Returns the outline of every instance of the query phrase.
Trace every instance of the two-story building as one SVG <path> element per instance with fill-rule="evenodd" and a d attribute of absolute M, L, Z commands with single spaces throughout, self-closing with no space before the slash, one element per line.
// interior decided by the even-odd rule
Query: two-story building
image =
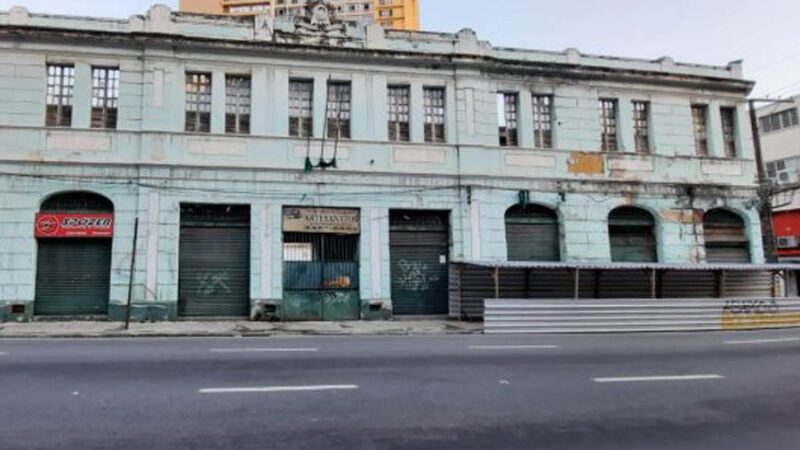
<path fill-rule="evenodd" d="M 453 261 L 558 261 L 580 263 L 763 263 L 756 195 L 756 168 L 744 100 L 752 88 L 738 62 L 719 67 L 677 63 L 671 59 L 644 60 L 585 55 L 574 49 L 552 52 L 493 47 L 468 29 L 454 34 L 386 30 L 375 24 L 357 28 L 338 21 L 323 2 L 313 2 L 302 19 L 214 17 L 176 13 L 161 5 L 125 20 L 33 14 L 19 7 L 0 13 L 0 306 L 6 319 L 54 316 L 123 316 L 130 289 L 136 316 L 160 320 L 200 316 L 305 319 L 374 319 L 400 315 L 448 314 L 448 265 Z"/>

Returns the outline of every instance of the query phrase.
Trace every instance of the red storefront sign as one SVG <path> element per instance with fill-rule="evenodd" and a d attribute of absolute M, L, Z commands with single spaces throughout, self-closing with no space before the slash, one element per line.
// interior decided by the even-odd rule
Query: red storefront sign
<path fill-rule="evenodd" d="M 37 213 L 35 224 L 35 238 L 108 238 L 113 237 L 114 219 L 112 214 L 69 214 L 47 213 Z"/>

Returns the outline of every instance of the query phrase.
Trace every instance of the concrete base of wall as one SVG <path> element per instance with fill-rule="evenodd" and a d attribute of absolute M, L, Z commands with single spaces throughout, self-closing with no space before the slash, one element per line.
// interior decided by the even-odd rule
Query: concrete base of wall
<path fill-rule="evenodd" d="M 33 302 L 21 302 L 11 302 L 0 305 L 0 323 L 7 322 L 21 322 L 19 323 L 30 322 L 33 320 L 33 310 L 34 312 Z"/>
<path fill-rule="evenodd" d="M 158 322 L 175 321 L 177 318 L 177 303 L 147 303 L 145 304 L 133 304 L 131 310 L 131 322 Z M 109 308 L 109 321 L 124 321 L 126 316 L 126 305 L 115 304 L 111 304 Z"/>

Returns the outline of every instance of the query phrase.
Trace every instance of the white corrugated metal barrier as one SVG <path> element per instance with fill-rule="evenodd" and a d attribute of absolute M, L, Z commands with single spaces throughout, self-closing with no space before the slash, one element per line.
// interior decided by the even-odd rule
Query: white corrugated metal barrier
<path fill-rule="evenodd" d="M 682 331 L 728 331 L 800 327 L 800 298 L 741 298 L 735 299 L 581 300 L 485 300 L 485 334 L 580 333 L 647 332 Z"/>

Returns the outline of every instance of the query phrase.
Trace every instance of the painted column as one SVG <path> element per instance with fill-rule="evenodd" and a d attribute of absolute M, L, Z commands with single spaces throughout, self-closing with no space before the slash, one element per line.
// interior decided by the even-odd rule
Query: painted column
<path fill-rule="evenodd" d="M 480 205 L 479 201 L 473 199 L 473 200 L 470 206 L 470 225 L 471 247 L 471 259 L 477 261 L 481 260 L 481 227 L 480 220 L 481 218 Z"/>
<path fill-rule="evenodd" d="M 623 96 L 618 98 L 618 115 L 617 120 L 618 136 L 620 143 L 620 152 L 629 153 L 636 153 L 636 148 L 633 125 L 633 107 L 631 98 Z"/>
<path fill-rule="evenodd" d="M 80 63 L 75 65 L 75 81 L 72 116 L 72 127 L 79 129 L 88 129 L 91 125 L 91 108 L 92 82 L 91 65 Z"/>
<path fill-rule="evenodd" d="M 272 211 L 273 207 L 270 205 L 264 205 L 260 210 L 260 289 L 260 293 L 259 297 L 264 300 L 272 299 L 272 265 L 273 261 L 272 240 L 273 234 L 272 227 L 273 223 L 272 216 Z"/>
<path fill-rule="evenodd" d="M 215 71 L 212 75 L 212 94 L 211 117 L 211 134 L 225 134 L 225 72 Z"/>
<path fill-rule="evenodd" d="M 269 121 L 268 116 L 268 106 L 270 103 L 267 92 L 268 86 L 268 69 L 261 67 L 257 67 L 253 69 L 251 80 L 252 97 L 251 106 L 251 135 L 264 135 L 268 134 Z"/>
<path fill-rule="evenodd" d="M 709 156 L 717 158 L 721 158 L 725 157 L 725 152 L 724 148 L 720 109 L 720 103 L 713 101 L 708 105 L 707 120 L 707 131 Z"/>
<path fill-rule="evenodd" d="M 159 232 L 160 210 L 160 194 L 156 191 L 148 193 L 148 212 L 146 228 L 146 234 L 147 238 L 146 251 L 145 288 L 145 301 L 158 301 L 158 269 L 159 247 Z"/>
<path fill-rule="evenodd" d="M 425 118 L 424 107 L 424 88 L 422 84 L 418 83 L 412 83 L 411 88 L 411 106 L 410 104 L 411 112 L 410 118 L 411 122 L 410 126 L 411 138 L 411 142 L 420 143 L 425 142 L 424 127 Z"/>
<path fill-rule="evenodd" d="M 519 146 L 525 148 L 532 148 L 535 146 L 533 128 L 533 115 L 532 96 L 530 90 L 524 89 L 519 92 L 518 102 L 519 101 L 518 109 L 519 113 L 518 120 Z"/>

